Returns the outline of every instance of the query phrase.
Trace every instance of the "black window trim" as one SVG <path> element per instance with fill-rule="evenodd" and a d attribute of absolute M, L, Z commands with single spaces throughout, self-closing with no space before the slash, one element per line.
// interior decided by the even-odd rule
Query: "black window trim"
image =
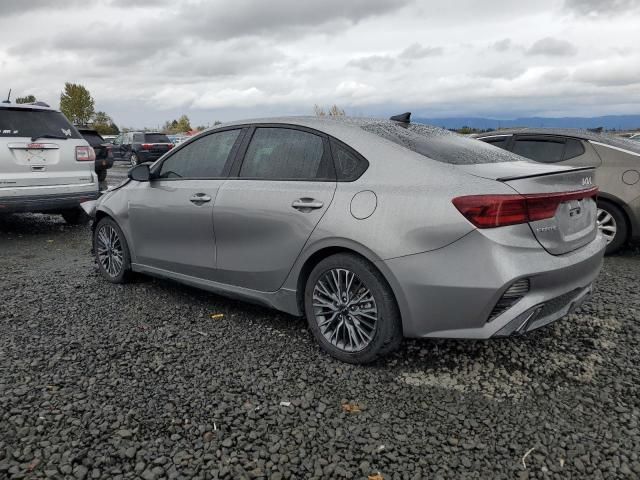
<path fill-rule="evenodd" d="M 233 125 L 204 132 L 193 137 L 170 150 L 170 151 L 155 164 L 151 171 L 151 182 L 181 181 L 188 180 L 227 180 L 233 164 L 236 160 L 238 151 L 243 142 L 248 130 L 245 126 Z M 192 143 L 207 136 L 231 130 L 239 130 L 240 132 L 233 145 L 227 159 L 220 176 L 212 177 L 190 177 L 168 178 L 161 178 L 158 176 L 162 168 L 162 166 L 167 160 Z"/>
<path fill-rule="evenodd" d="M 330 147 L 329 136 L 322 132 L 308 127 L 297 125 L 281 123 L 255 123 L 242 126 L 246 127 L 250 127 L 241 144 L 230 172 L 228 178 L 230 180 L 267 181 L 310 182 L 336 182 L 336 170 L 334 161 Z M 249 146 L 255 132 L 259 128 L 277 128 L 301 131 L 315 135 L 321 138 L 323 142 L 323 155 L 321 161 L 325 163 L 332 172 L 333 178 L 316 178 L 312 179 L 298 178 L 271 178 L 249 177 L 240 177 L 239 174 Z"/>
<path fill-rule="evenodd" d="M 331 153 L 332 155 L 334 166 L 334 172 L 338 178 L 337 153 L 333 152 L 333 146 L 334 144 L 350 153 L 355 156 L 358 160 L 363 162 L 366 166 L 358 176 L 354 178 L 350 179 L 343 179 L 337 178 L 337 182 L 345 183 L 349 183 L 354 182 L 361 178 L 364 173 L 369 169 L 370 165 L 369 161 L 361 154 L 351 147 L 345 143 L 335 138 L 330 136 L 330 146 L 332 149 Z"/>

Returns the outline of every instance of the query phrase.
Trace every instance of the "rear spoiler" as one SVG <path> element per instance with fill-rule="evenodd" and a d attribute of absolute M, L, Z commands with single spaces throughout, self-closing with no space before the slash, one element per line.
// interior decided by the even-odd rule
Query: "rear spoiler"
<path fill-rule="evenodd" d="M 515 176 L 502 177 L 495 179 L 498 181 L 503 181 L 501 182 L 523 179 L 561 174 L 571 172 L 586 171 L 595 169 L 595 167 L 567 167 L 566 169 L 562 170 L 551 171 L 546 173 L 532 174 L 527 175 Z"/>

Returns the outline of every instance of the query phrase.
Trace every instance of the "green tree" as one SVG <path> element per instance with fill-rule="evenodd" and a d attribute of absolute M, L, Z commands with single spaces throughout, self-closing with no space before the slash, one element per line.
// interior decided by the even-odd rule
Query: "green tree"
<path fill-rule="evenodd" d="M 119 133 L 119 128 L 115 124 L 109 115 L 102 111 L 95 112 L 93 119 L 93 126 L 98 133 L 105 135 L 114 135 Z"/>
<path fill-rule="evenodd" d="M 190 124 L 190 121 L 187 115 L 183 115 L 178 119 L 177 124 L 177 128 L 179 132 L 187 132 L 192 130 L 192 128 Z"/>
<path fill-rule="evenodd" d="M 19 104 L 33 103 L 36 102 L 36 97 L 33 95 L 27 95 L 25 96 L 16 98 L 16 103 Z"/>
<path fill-rule="evenodd" d="M 162 129 L 165 133 L 172 134 L 182 133 L 187 132 L 192 130 L 189 118 L 185 115 L 182 115 L 179 119 L 165 122 L 165 123 Z"/>
<path fill-rule="evenodd" d="M 90 122 L 94 115 L 94 101 L 89 92 L 84 86 L 67 82 L 64 89 L 60 97 L 60 109 L 67 118 L 73 123 L 79 125 L 85 125 Z"/>

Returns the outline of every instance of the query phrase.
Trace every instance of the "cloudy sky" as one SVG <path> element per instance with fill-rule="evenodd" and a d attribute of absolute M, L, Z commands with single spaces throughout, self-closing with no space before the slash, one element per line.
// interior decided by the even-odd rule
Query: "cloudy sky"
<path fill-rule="evenodd" d="M 32 94 L 56 106 L 65 81 L 84 84 L 92 93 L 98 109 L 107 111 L 121 126 L 155 126 L 186 112 L 195 123 L 279 114 L 311 114 L 314 104 L 328 105 L 336 103 L 353 115 L 386 115 L 408 110 L 425 117 L 479 116 L 502 118 L 536 115 L 551 116 L 587 116 L 640 113 L 640 0 L 541 0 L 525 3 L 508 0 L 322 0 L 64 0 L 0 0 L 0 92 L 13 88 L 14 95 Z"/>

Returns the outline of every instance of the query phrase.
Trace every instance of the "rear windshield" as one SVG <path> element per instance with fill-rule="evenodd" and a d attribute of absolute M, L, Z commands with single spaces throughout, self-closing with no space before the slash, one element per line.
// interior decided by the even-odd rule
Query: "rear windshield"
<path fill-rule="evenodd" d="M 40 137 L 44 135 L 52 135 L 66 138 L 81 139 L 81 135 L 62 113 L 56 111 L 44 110 L 36 110 L 17 108 L 0 108 L 0 138 L 5 137 Z"/>
<path fill-rule="evenodd" d="M 465 165 L 514 161 L 522 159 L 506 151 L 477 140 L 453 133 L 443 129 L 420 124 L 412 124 L 406 125 L 398 123 L 381 122 L 379 123 L 371 123 L 361 126 L 365 131 L 375 134 L 431 159 L 445 163 L 459 165 Z"/>
<path fill-rule="evenodd" d="M 79 133 L 81 133 L 81 134 L 88 143 L 92 146 L 96 146 L 105 143 L 105 140 L 96 132 L 88 132 L 84 131 Z"/>
<path fill-rule="evenodd" d="M 171 142 L 167 135 L 159 133 L 145 133 L 144 135 L 145 139 L 145 143 L 171 143 Z"/>

